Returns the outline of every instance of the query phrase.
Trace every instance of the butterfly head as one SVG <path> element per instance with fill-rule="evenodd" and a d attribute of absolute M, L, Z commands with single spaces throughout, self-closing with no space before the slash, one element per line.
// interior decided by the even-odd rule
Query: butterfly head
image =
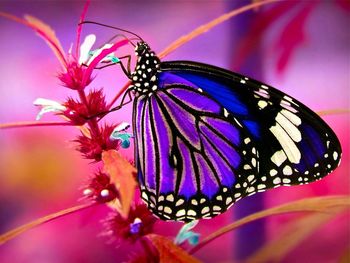
<path fill-rule="evenodd" d="M 148 52 L 150 52 L 150 48 L 148 44 L 142 41 L 140 42 L 138 42 L 135 48 L 135 54 L 139 57 L 143 56 L 144 55 Z"/>

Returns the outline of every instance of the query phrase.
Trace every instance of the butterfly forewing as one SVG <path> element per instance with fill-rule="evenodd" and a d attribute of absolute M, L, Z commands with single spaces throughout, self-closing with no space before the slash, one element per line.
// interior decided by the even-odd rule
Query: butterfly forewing
<path fill-rule="evenodd" d="M 141 96 L 136 99 L 134 106 L 140 112 L 134 114 L 135 124 L 137 160 L 140 168 L 139 179 L 141 183 L 142 197 L 149 205 L 153 213 L 166 220 L 191 220 L 199 218 L 210 218 L 223 212 L 236 200 L 246 195 L 245 191 L 248 184 L 251 185 L 258 172 L 258 163 L 257 152 L 253 143 L 249 144 L 241 143 L 241 138 L 252 141 L 247 132 L 236 122 L 232 123 L 225 118 L 225 113 L 222 106 L 214 100 L 191 87 L 174 84 L 161 88 L 151 96 Z M 155 154 L 152 164 L 148 164 L 148 154 Z M 143 116 L 138 121 L 139 113 L 143 112 Z M 245 181 L 244 186 L 237 183 Z M 153 163 L 157 166 L 149 169 Z"/>

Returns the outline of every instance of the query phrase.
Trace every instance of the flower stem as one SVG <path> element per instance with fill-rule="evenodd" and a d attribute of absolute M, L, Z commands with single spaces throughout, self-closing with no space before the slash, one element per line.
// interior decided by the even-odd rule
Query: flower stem
<path fill-rule="evenodd" d="M 200 26 L 192 31 L 188 34 L 179 38 L 176 40 L 161 52 L 158 55 L 159 58 L 162 58 L 166 56 L 173 51 L 191 40 L 196 37 L 208 31 L 214 27 L 231 18 L 245 12 L 270 3 L 277 2 L 277 0 L 267 0 L 263 1 L 259 1 L 242 7 L 231 11 L 213 20 L 206 24 Z"/>
<path fill-rule="evenodd" d="M 346 208 L 350 208 L 350 200 L 349 196 L 343 195 L 336 196 L 320 197 L 312 198 L 308 198 L 292 202 L 268 209 L 252 214 L 223 227 L 209 235 L 205 238 L 196 246 L 189 250 L 189 254 L 193 254 L 211 242 L 223 235 L 235 229 L 253 221 L 264 218 L 269 216 L 287 213 L 296 212 L 321 212 L 325 213 L 334 212 L 334 209 L 342 207 Z"/>
<path fill-rule="evenodd" d="M 331 109 L 327 110 L 317 111 L 317 114 L 321 116 L 324 115 L 332 115 L 339 114 L 350 113 L 350 109 Z"/>
<path fill-rule="evenodd" d="M 75 54 L 78 59 L 80 55 L 79 53 L 80 43 L 82 28 L 83 25 L 81 24 L 79 24 L 77 28 L 76 48 L 76 50 Z M 83 22 L 85 18 L 86 14 L 90 4 L 90 0 L 87 0 L 85 3 L 82 13 L 79 20 L 79 23 Z"/>
<path fill-rule="evenodd" d="M 56 212 L 35 220 L 31 222 L 14 229 L 5 233 L 0 236 L 0 245 L 1 245 L 12 239 L 25 232 L 33 228 L 42 224 L 72 213 L 91 207 L 97 203 L 86 203 L 88 204 L 84 204 L 76 206 Z"/>
<path fill-rule="evenodd" d="M 96 120 L 96 118 L 92 118 L 87 121 L 87 122 L 91 130 L 92 135 L 98 137 L 100 134 L 100 130 L 98 124 Z M 81 101 L 85 106 L 89 115 L 90 112 L 90 109 L 89 104 L 86 97 L 84 90 L 80 90 L 78 91 L 79 97 Z"/>
<path fill-rule="evenodd" d="M 31 127 L 53 126 L 77 126 L 73 124 L 68 122 L 62 122 L 54 121 L 46 122 L 28 121 L 21 121 L 23 122 L 6 123 L 0 124 L 0 129 L 16 128 Z"/>
<path fill-rule="evenodd" d="M 266 0 L 250 4 L 234 10 L 219 17 L 219 18 L 215 19 L 204 25 L 200 26 L 186 35 L 181 37 L 176 40 L 161 52 L 158 55 L 159 58 L 163 58 L 173 51 L 191 40 L 196 37 L 208 31 L 214 27 L 229 19 L 233 17 L 249 10 L 256 9 L 257 7 L 265 5 L 276 1 L 278 0 Z M 130 80 L 118 93 L 113 99 L 108 106 L 109 110 L 126 90 L 131 83 Z"/>

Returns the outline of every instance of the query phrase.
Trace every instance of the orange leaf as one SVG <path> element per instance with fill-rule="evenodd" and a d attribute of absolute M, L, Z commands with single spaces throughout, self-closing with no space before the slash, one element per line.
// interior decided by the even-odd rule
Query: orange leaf
<path fill-rule="evenodd" d="M 345 114 L 350 113 L 350 109 L 346 109 L 339 108 L 337 109 L 330 109 L 326 110 L 318 111 L 316 113 L 321 116 L 326 115 L 341 114 Z"/>
<path fill-rule="evenodd" d="M 277 2 L 277 0 L 260 0 L 262 1 L 252 3 L 233 10 L 225 14 L 224 14 L 217 18 L 209 22 L 198 27 L 186 35 L 182 36 L 173 42 L 161 52 L 158 55 L 159 58 L 163 58 L 186 43 L 210 30 L 216 26 L 224 22 L 233 17 L 245 12 L 270 3 Z"/>
<path fill-rule="evenodd" d="M 152 243 L 158 251 L 159 255 L 160 263 L 200 263 L 200 261 L 187 253 L 186 251 L 176 245 L 170 240 L 167 238 L 154 234 L 150 234 L 146 236 Z"/>
<path fill-rule="evenodd" d="M 24 17 L 25 19 L 32 28 L 44 39 L 52 50 L 63 66 L 67 65 L 66 64 L 65 59 L 65 53 L 63 48 L 62 47 L 60 42 L 56 36 L 55 32 L 54 31 L 51 27 L 40 20 L 34 17 L 29 15 L 25 15 Z"/>
<path fill-rule="evenodd" d="M 251 256 L 244 261 L 248 263 L 269 262 L 282 262 L 285 256 L 289 254 L 295 247 L 303 245 L 301 243 L 308 237 L 319 229 L 320 229 L 322 225 L 326 223 L 335 217 L 340 213 L 344 211 L 344 209 L 337 209 L 335 213 L 320 213 L 312 214 L 300 219 L 295 222 L 290 223 L 283 232 L 278 239 L 271 241 L 266 244 Z"/>
<path fill-rule="evenodd" d="M 346 263 L 350 262 L 350 248 L 347 248 L 346 251 L 345 250 L 339 261 L 339 263 Z"/>
<path fill-rule="evenodd" d="M 256 220 L 270 216 L 275 215 L 286 213 L 297 212 L 311 212 L 328 213 L 334 211 L 335 208 L 350 208 L 350 197 L 346 195 L 340 195 L 338 196 L 328 196 L 322 197 L 308 198 L 292 202 L 275 207 L 263 210 L 240 219 L 215 231 L 210 234 L 205 238 L 203 238 L 199 244 L 190 250 L 190 255 L 196 252 L 214 240 L 225 234 L 246 224 Z"/>
<path fill-rule="evenodd" d="M 90 207 L 96 204 L 94 203 L 89 203 L 85 204 L 79 205 L 53 213 L 37 219 L 33 221 L 18 227 L 7 232 L 1 235 L 0 236 L 0 245 L 2 245 L 10 240 L 11 240 L 21 234 L 31 229 L 40 225 L 56 219 L 66 215 L 74 213 Z"/>
<path fill-rule="evenodd" d="M 110 150 L 102 152 L 102 158 L 104 165 L 104 170 L 110 177 L 112 182 L 116 187 L 119 192 L 120 196 L 120 206 L 117 202 L 115 207 L 122 216 L 126 218 L 128 215 L 132 201 L 134 196 L 135 188 L 137 184 L 134 177 L 136 173 L 136 169 L 115 150 Z"/>
<path fill-rule="evenodd" d="M 19 18 L 13 15 L 3 12 L 0 11 L 0 16 L 24 25 L 31 28 L 35 31 L 37 32 L 37 34 L 45 40 L 50 48 L 51 48 L 63 67 L 66 68 L 67 64 L 65 56 L 65 53 L 59 41 L 55 35 L 54 31 L 47 25 L 38 19 L 28 15 L 24 17 L 26 18 L 25 19 Z"/>

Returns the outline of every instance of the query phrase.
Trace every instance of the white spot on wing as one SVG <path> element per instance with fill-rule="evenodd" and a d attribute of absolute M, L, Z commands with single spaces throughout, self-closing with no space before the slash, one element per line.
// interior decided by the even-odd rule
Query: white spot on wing
<path fill-rule="evenodd" d="M 235 118 L 234 117 L 235 122 L 242 128 L 243 128 L 242 124 Z"/>
<path fill-rule="evenodd" d="M 209 207 L 205 206 L 207 207 L 204 207 L 201 211 L 202 214 L 205 214 L 209 212 L 210 211 Z"/>
<path fill-rule="evenodd" d="M 281 112 L 284 116 L 290 120 L 294 125 L 299 126 L 301 123 L 301 119 L 295 114 L 285 109 L 282 109 Z"/>
<path fill-rule="evenodd" d="M 196 212 L 193 210 L 188 210 L 187 214 L 190 216 L 196 216 Z"/>
<path fill-rule="evenodd" d="M 255 166 L 256 168 L 256 159 L 254 158 L 252 158 L 251 162 L 254 168 Z"/>
<path fill-rule="evenodd" d="M 259 100 L 258 104 L 259 108 L 263 109 L 269 104 L 267 102 L 263 100 Z"/>
<path fill-rule="evenodd" d="M 171 202 L 175 201 L 174 200 L 174 198 L 173 194 L 171 194 L 167 196 L 166 199 L 167 200 Z"/>
<path fill-rule="evenodd" d="M 259 184 L 257 187 L 259 190 L 267 188 L 266 187 L 266 185 L 262 184 Z"/>
<path fill-rule="evenodd" d="M 259 89 L 259 92 L 265 94 L 269 94 L 267 93 L 269 92 L 264 89 Z"/>
<path fill-rule="evenodd" d="M 274 185 L 275 184 L 280 184 L 281 182 L 281 178 L 277 177 L 273 180 Z"/>
<path fill-rule="evenodd" d="M 284 167 L 283 170 L 283 174 L 286 175 L 292 175 L 293 172 L 290 166 L 288 166 L 288 165 Z"/>
<path fill-rule="evenodd" d="M 288 101 L 293 102 L 292 98 L 288 97 L 290 96 L 285 95 L 283 98 Z"/>
<path fill-rule="evenodd" d="M 179 206 L 183 204 L 184 203 L 184 199 L 180 199 L 176 202 L 176 206 Z"/>
<path fill-rule="evenodd" d="M 185 214 L 185 210 L 184 209 L 180 209 L 182 210 L 177 211 L 176 216 L 178 217 L 186 215 Z"/>
<path fill-rule="evenodd" d="M 249 175 L 248 178 L 247 178 L 249 182 L 253 181 L 255 177 L 254 175 Z"/>
<path fill-rule="evenodd" d="M 270 175 L 273 176 L 277 175 L 278 172 L 274 169 L 273 169 L 271 170 L 270 171 Z"/>
<path fill-rule="evenodd" d="M 222 210 L 220 206 L 214 206 L 213 209 L 215 211 L 221 211 Z"/>
<path fill-rule="evenodd" d="M 286 154 L 289 161 L 296 164 L 299 163 L 299 162 L 301 158 L 301 154 L 299 150 L 296 145 L 283 128 L 277 123 L 275 124 L 277 125 L 270 127 L 270 130 L 279 142 L 283 149 Z"/>
<path fill-rule="evenodd" d="M 283 150 L 279 150 L 281 151 L 276 151 L 271 158 L 271 161 L 277 165 L 278 166 L 280 166 L 287 158 L 287 157 L 284 152 Z M 275 171 L 276 170 L 271 170 L 270 173 L 271 175 L 271 171 Z"/>
<path fill-rule="evenodd" d="M 172 213 L 172 211 L 170 207 L 167 206 L 164 208 L 164 212 L 170 214 Z"/>
<path fill-rule="evenodd" d="M 223 108 L 223 112 L 225 117 L 228 117 L 229 113 L 226 108 Z"/>
<path fill-rule="evenodd" d="M 286 184 L 291 183 L 291 180 L 287 178 L 285 178 L 281 181 L 283 181 L 283 183 L 288 183 Z"/>
<path fill-rule="evenodd" d="M 338 153 L 337 152 L 333 152 L 333 159 L 336 160 L 337 160 L 338 156 Z"/>
<path fill-rule="evenodd" d="M 300 132 L 293 124 L 290 120 L 288 120 L 285 116 L 280 113 L 278 113 L 276 117 L 276 121 L 279 123 L 292 139 L 292 140 L 296 142 L 300 142 L 302 139 L 301 133 Z"/>

